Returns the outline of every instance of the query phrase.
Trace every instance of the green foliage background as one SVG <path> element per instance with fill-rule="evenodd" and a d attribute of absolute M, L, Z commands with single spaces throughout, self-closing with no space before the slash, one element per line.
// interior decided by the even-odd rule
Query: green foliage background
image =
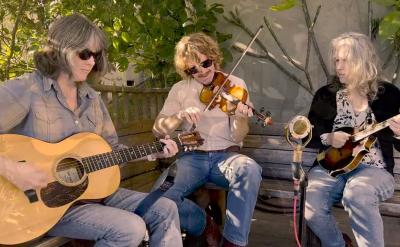
<path fill-rule="evenodd" d="M 45 0 L 0 0 L 0 80 L 2 81 L 22 74 L 33 69 L 32 58 L 33 53 L 38 50 L 45 39 L 49 25 L 56 17 L 77 12 L 82 13 L 95 22 L 105 31 L 109 39 L 109 58 L 115 68 L 121 71 L 126 70 L 129 63 L 135 64 L 136 71 L 142 71 L 149 80 L 151 86 L 156 87 L 170 86 L 179 79 L 173 67 L 174 46 L 183 35 L 198 31 L 202 31 L 214 37 L 221 43 L 231 38 L 231 35 L 218 32 L 215 27 L 218 16 L 223 14 L 223 4 L 214 4 L 207 6 L 204 0 L 62 0 L 49 1 Z M 226 63 L 232 60 L 230 52 L 222 47 Z"/>

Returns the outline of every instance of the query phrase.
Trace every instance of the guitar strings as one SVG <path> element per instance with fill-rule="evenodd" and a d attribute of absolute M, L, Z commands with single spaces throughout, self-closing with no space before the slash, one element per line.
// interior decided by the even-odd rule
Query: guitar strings
<path fill-rule="evenodd" d="M 115 155 L 117 154 L 122 157 L 123 154 L 126 158 L 127 157 L 125 153 L 122 152 L 128 151 L 129 155 L 130 154 L 129 150 L 132 149 L 135 155 L 136 159 L 140 158 L 142 157 L 136 157 L 136 153 L 135 150 L 139 152 L 140 154 L 141 150 L 140 147 L 131 147 L 129 148 L 125 148 L 105 153 L 93 155 L 94 156 L 83 157 L 82 160 L 83 161 L 85 160 L 91 162 L 89 159 L 93 159 L 94 162 L 103 161 L 105 160 L 100 157 L 104 155 L 107 159 L 107 160 L 111 159 L 113 162 L 115 158 L 118 161 L 120 158 L 113 157 L 114 153 Z M 92 163 L 84 164 L 84 163 L 80 161 L 75 159 L 76 160 L 64 163 L 62 163 L 56 168 L 61 168 L 61 170 L 65 170 L 71 168 L 84 168 L 91 165 L 95 165 L 98 163 L 90 164 Z M 150 145 L 156 146 L 156 148 L 162 148 L 162 144 L 159 142 L 154 142 L 151 144 L 147 144 L 150 148 Z M 143 149 L 146 155 L 148 155 L 144 146 L 145 144 L 141 146 Z M 108 156 L 110 156 L 110 158 L 107 157 Z M 145 155 L 141 156 L 144 157 Z"/>
<path fill-rule="evenodd" d="M 105 161 L 100 157 L 105 156 L 105 157 L 110 156 L 112 162 L 114 160 L 114 155 L 118 154 L 121 158 L 123 154 L 126 158 L 128 156 L 124 152 L 128 151 L 128 154 L 132 154 L 129 150 L 133 151 L 135 155 L 135 159 L 132 159 L 132 155 L 131 157 L 125 161 L 138 159 L 151 154 L 154 152 L 146 153 L 146 146 L 150 147 L 151 151 L 151 146 L 155 146 L 157 150 L 162 150 L 164 144 L 158 141 L 152 143 L 139 145 L 132 147 L 124 148 L 105 153 L 93 155 L 94 156 L 83 157 L 81 161 L 87 160 L 88 162 L 92 162 L 88 159 L 91 159 L 96 163 L 92 164 L 90 163 L 86 164 L 78 160 L 71 161 L 71 162 L 62 163 L 56 168 L 61 168 L 61 170 L 65 170 L 71 168 L 81 168 L 85 169 L 85 167 L 98 165 L 97 161 L 98 162 Z M 170 138 L 178 144 L 178 148 L 182 148 L 183 144 L 182 146 L 181 140 L 185 138 L 182 136 L 177 136 L 179 137 Z M 112 164 L 113 165 L 119 164 L 120 158 L 115 157 L 118 162 Z M 143 155 L 137 158 L 136 151 Z M 193 146 L 198 145 L 198 141 L 196 137 L 196 144 L 192 144 Z M 145 155 L 140 152 L 144 151 Z M 109 160 L 109 158 L 106 159 Z"/>

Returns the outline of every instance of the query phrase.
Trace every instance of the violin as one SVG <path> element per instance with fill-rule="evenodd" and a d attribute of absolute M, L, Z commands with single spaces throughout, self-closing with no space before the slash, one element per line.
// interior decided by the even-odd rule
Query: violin
<path fill-rule="evenodd" d="M 268 111 L 264 113 L 264 108 L 261 108 L 260 112 L 256 110 L 252 107 L 246 104 L 248 97 L 248 93 L 246 89 L 242 87 L 235 85 L 231 85 L 231 81 L 221 72 L 216 71 L 214 75 L 212 82 L 208 85 L 204 85 L 200 93 L 199 98 L 201 102 L 209 106 L 208 109 L 212 109 L 218 106 L 221 110 L 229 115 L 233 115 L 236 109 L 239 102 L 241 102 L 247 106 L 252 110 L 253 114 L 262 124 L 264 126 L 272 124 L 272 120 L 271 115 Z M 214 92 L 216 87 L 219 87 L 219 89 L 216 93 Z M 219 94 L 217 98 L 219 99 L 215 100 L 217 93 Z"/>

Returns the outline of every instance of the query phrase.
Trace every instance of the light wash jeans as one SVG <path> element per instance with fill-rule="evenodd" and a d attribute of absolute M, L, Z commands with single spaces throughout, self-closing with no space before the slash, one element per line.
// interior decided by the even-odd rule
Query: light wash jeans
<path fill-rule="evenodd" d="M 242 246 L 247 245 L 251 221 L 256 201 L 261 180 L 262 169 L 255 161 L 246 156 L 235 153 L 211 152 L 206 153 L 194 152 L 190 152 L 182 155 L 177 162 L 177 172 L 173 186 L 163 195 L 177 202 L 180 217 L 181 227 L 193 235 L 199 235 L 203 232 L 206 222 L 204 210 L 191 201 L 183 197 L 185 197 L 207 182 L 212 182 L 220 186 L 228 189 L 226 217 L 223 236 L 231 242 Z"/>
<path fill-rule="evenodd" d="M 327 174 L 326 170 L 318 166 L 311 169 L 308 175 L 309 180 L 306 197 L 305 217 L 308 225 L 320 239 L 323 247 L 341 247 L 345 245 L 342 235 L 332 214 L 331 209 L 333 205 L 341 201 L 350 218 L 351 227 L 359 247 L 371 246 L 372 247 L 384 247 L 383 223 L 379 210 L 379 202 L 383 201 L 391 197 L 394 191 L 394 177 L 384 169 L 370 166 L 361 163 L 356 169 L 346 174 L 340 175 L 336 178 L 332 177 Z"/>
<path fill-rule="evenodd" d="M 146 231 L 146 225 L 148 226 L 150 238 L 150 246 L 180 247 L 182 244 L 179 219 L 177 208 L 174 202 L 166 198 L 161 198 L 152 205 L 152 206 L 142 218 L 132 213 L 142 200 L 148 194 L 120 188 L 118 191 L 104 200 L 104 204 L 87 204 L 72 207 L 55 227 L 52 228 L 48 234 L 52 236 L 63 236 L 77 239 L 96 240 L 95 247 L 134 247 L 139 245 L 144 238 Z"/>

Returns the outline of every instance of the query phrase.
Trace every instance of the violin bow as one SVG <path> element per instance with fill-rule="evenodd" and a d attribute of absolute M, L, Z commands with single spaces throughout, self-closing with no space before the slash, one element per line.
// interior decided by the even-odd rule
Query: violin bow
<path fill-rule="evenodd" d="M 262 30 L 263 29 L 263 25 L 261 25 L 258 29 L 256 33 L 248 44 L 238 60 L 230 72 L 226 77 L 222 84 L 218 90 L 215 94 L 212 99 L 204 110 L 203 112 L 205 112 L 209 110 L 214 101 L 215 101 L 222 91 L 228 79 L 233 73 L 244 57 Z M 193 124 L 190 130 L 192 131 L 196 129 L 196 124 Z"/>
<path fill-rule="evenodd" d="M 212 99 L 204 110 L 204 112 L 209 110 L 214 101 L 215 101 L 220 94 L 229 78 L 233 73 L 244 57 L 249 49 L 256 39 L 258 35 L 259 35 L 263 28 L 263 25 L 261 25 L 254 36 L 248 44 L 240 57 L 230 72 L 226 77 L 222 84 L 219 88 L 217 92 L 215 94 Z"/>

